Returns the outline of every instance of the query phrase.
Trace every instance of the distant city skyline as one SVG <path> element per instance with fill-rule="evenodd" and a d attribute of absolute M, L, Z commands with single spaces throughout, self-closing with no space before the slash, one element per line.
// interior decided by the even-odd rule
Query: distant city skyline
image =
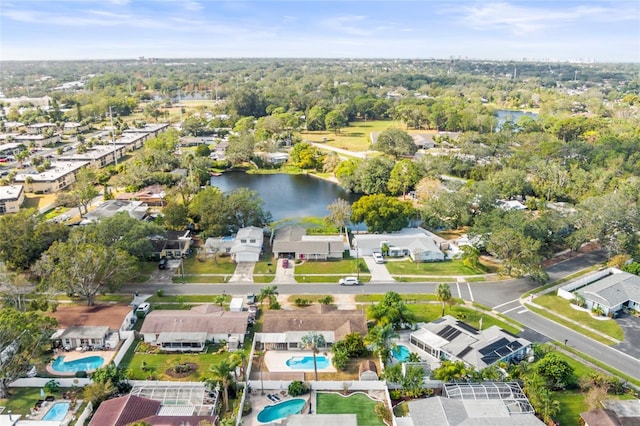
<path fill-rule="evenodd" d="M 0 60 L 50 60 L 168 58 L 236 58 L 240 57 L 327 58 L 461 58 L 499 60 L 534 60 L 600 62 L 640 62 L 640 0 L 541 0 L 481 1 L 459 0 L 370 1 L 358 0 L 328 1 L 307 0 L 287 1 L 259 0 L 250 1 L 192 0 L 0 0 Z"/>

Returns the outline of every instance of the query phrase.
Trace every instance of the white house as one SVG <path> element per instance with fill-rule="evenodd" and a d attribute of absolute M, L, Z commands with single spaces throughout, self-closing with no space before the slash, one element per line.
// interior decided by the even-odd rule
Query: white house
<path fill-rule="evenodd" d="M 412 259 L 418 261 L 423 262 L 444 261 L 445 255 L 428 232 L 420 228 L 406 228 L 397 232 L 385 234 L 359 234 L 353 237 L 353 245 L 359 249 L 362 255 L 370 255 L 374 252 L 381 252 L 384 245 L 388 247 L 388 256 L 395 257 L 408 256 Z"/>
<path fill-rule="evenodd" d="M 225 253 L 230 254 L 235 262 L 258 262 L 262 249 L 264 237 L 263 229 L 256 227 L 247 227 L 239 229 L 235 236 L 231 236 L 212 238 L 208 238 L 205 242 L 205 249 L 208 254 L 221 253 Z"/>

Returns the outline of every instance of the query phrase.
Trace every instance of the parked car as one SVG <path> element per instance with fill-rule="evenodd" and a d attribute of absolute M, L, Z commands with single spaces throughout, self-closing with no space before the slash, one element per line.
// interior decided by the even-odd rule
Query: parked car
<path fill-rule="evenodd" d="M 140 304 L 136 309 L 136 316 L 140 317 L 141 316 L 146 316 L 146 314 L 150 311 L 151 307 L 152 306 L 148 303 L 147 302 Z"/>
<path fill-rule="evenodd" d="M 353 286 L 362 285 L 362 283 L 358 278 L 354 277 L 346 277 L 339 280 L 339 284 L 345 286 Z"/>
<path fill-rule="evenodd" d="M 384 263 L 384 259 L 381 253 L 377 252 L 374 252 L 373 255 L 372 255 L 375 262 L 375 263 L 379 264 L 383 264 Z"/>
<path fill-rule="evenodd" d="M 288 268 L 289 264 L 288 259 L 284 258 L 286 259 L 283 259 L 282 266 L 284 268 Z"/>
<path fill-rule="evenodd" d="M 166 269 L 168 262 L 169 261 L 165 258 L 163 258 L 159 261 L 158 266 L 158 268 L 161 269 Z"/>
<path fill-rule="evenodd" d="M 251 294 L 247 294 L 247 304 L 250 305 L 255 304 L 257 299 L 255 294 L 253 293 L 249 293 Z"/>

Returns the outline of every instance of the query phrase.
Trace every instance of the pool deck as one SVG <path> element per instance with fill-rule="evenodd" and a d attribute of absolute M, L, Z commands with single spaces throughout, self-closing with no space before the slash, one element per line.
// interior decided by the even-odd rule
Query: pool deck
<path fill-rule="evenodd" d="M 267 406 L 276 405 L 277 403 L 270 400 L 266 395 L 273 394 L 278 396 L 281 402 L 297 398 L 302 398 L 307 400 L 311 394 L 311 400 L 315 408 L 315 390 L 310 394 L 303 395 L 296 397 L 292 397 L 287 395 L 285 390 L 264 390 L 265 395 L 263 396 L 260 391 L 254 391 L 250 394 L 250 400 L 252 411 L 249 415 L 243 418 L 243 425 L 256 426 L 266 425 L 266 423 L 259 422 L 257 419 L 258 414 Z M 279 424 L 279 421 L 274 422 Z M 268 424 L 274 424 L 273 422 Z"/>
<path fill-rule="evenodd" d="M 101 356 L 104 360 L 103 366 L 108 365 L 117 353 L 117 350 L 91 351 L 81 351 L 73 350 L 68 352 L 62 351 L 58 351 L 53 357 L 52 361 L 46 365 L 46 370 L 48 373 L 53 375 L 71 377 L 75 376 L 75 372 L 62 372 L 54 370 L 52 366 L 53 361 L 59 356 L 63 356 L 65 362 L 68 362 L 93 356 Z"/>
<path fill-rule="evenodd" d="M 294 357 L 313 357 L 313 353 L 310 351 L 278 351 L 270 350 L 265 353 L 264 363 L 269 372 L 314 372 L 313 367 L 306 369 L 293 369 L 286 364 L 286 361 Z M 327 367 L 322 369 L 318 369 L 319 372 L 337 372 L 336 368 L 331 363 L 332 354 L 328 352 L 326 355 L 322 352 L 316 355 L 319 356 L 325 356 L 329 361 L 330 365 Z"/>
<path fill-rule="evenodd" d="M 37 421 L 41 421 L 55 403 L 64 402 L 70 402 L 70 400 L 61 399 L 57 399 L 53 401 L 47 401 L 43 402 L 41 407 L 37 410 L 31 409 L 31 414 L 26 416 L 25 420 Z M 71 420 L 75 419 L 75 412 L 81 405 L 83 401 L 79 399 L 75 403 L 75 407 L 70 407 L 64 419 L 59 421 L 61 425 L 62 424 L 70 424 Z"/>

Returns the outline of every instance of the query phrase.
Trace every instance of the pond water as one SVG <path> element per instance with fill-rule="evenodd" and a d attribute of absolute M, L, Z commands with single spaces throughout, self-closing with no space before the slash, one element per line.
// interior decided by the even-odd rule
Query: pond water
<path fill-rule="evenodd" d="M 271 212 L 274 221 L 290 218 L 297 218 L 313 216 L 322 217 L 329 215 L 327 207 L 339 197 L 351 203 L 357 200 L 360 196 L 346 191 L 337 184 L 308 175 L 270 174 L 247 174 L 240 172 L 226 172 L 219 176 L 211 177 L 211 185 L 216 186 L 224 192 L 230 192 L 238 188 L 245 187 L 257 191 L 264 201 L 264 209 Z"/>
<path fill-rule="evenodd" d="M 538 114 L 526 111 L 516 110 L 508 110 L 498 109 L 495 113 L 497 120 L 496 131 L 499 131 L 504 123 L 508 121 L 513 122 L 517 122 L 519 118 L 525 115 L 537 120 Z"/>

